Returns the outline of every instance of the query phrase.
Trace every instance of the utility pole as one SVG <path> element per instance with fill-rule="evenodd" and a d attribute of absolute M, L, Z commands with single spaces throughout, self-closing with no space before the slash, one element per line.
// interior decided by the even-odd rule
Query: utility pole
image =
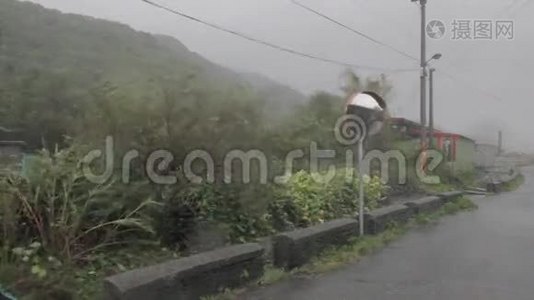
<path fill-rule="evenodd" d="M 434 148 L 434 85 L 433 83 L 435 68 L 430 68 L 429 71 L 429 142 L 430 148 Z"/>
<path fill-rule="evenodd" d="M 427 0 L 419 0 L 420 4 L 421 12 L 421 55 L 420 64 L 421 68 L 420 83 L 420 112 L 421 134 L 421 145 L 423 149 L 425 149 L 426 143 L 426 84 L 427 72 L 426 68 L 427 64 L 426 53 L 426 6 Z"/>
<path fill-rule="evenodd" d="M 412 2 L 419 2 L 421 10 L 421 58 L 420 65 L 421 69 L 420 82 L 420 112 L 421 134 L 421 147 L 422 151 L 426 150 L 428 141 L 427 136 L 427 132 L 426 128 L 427 122 L 427 108 L 426 104 L 427 90 L 427 79 L 428 75 L 427 68 L 429 62 L 433 60 L 439 60 L 442 56 L 441 52 L 434 54 L 431 58 L 427 60 L 426 49 L 426 8 L 427 0 L 412 0 Z M 430 140 L 432 140 L 433 128 L 431 128 L 431 133 Z M 432 122 L 431 126 L 433 126 L 433 119 L 430 121 Z M 433 111 L 431 115 L 432 117 Z"/>
<path fill-rule="evenodd" d="M 503 136 L 502 131 L 499 131 L 498 134 L 498 155 L 501 155 L 503 152 Z"/>

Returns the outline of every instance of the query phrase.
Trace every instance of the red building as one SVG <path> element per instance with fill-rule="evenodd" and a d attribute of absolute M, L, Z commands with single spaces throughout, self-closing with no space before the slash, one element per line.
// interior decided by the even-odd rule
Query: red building
<path fill-rule="evenodd" d="M 434 129 L 433 138 L 435 149 L 441 150 L 444 154 L 447 162 L 457 162 L 458 168 L 468 170 L 472 169 L 475 155 L 476 143 L 474 140 L 460 134 L 442 131 Z M 419 123 L 403 118 L 392 118 L 388 120 L 389 127 L 398 139 L 406 141 L 413 141 L 414 143 L 418 143 L 421 137 L 422 127 Z M 430 129 L 426 128 L 427 135 Z"/>

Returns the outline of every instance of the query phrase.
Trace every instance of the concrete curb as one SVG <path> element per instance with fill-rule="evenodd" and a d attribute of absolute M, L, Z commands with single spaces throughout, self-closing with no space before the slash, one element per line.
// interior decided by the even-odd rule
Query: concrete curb
<path fill-rule="evenodd" d="M 370 212 L 365 215 L 366 228 L 365 232 L 373 235 L 378 234 L 386 230 L 388 225 L 391 223 L 406 223 L 415 213 L 414 209 L 403 204 L 395 204 L 390 206 L 384 207 Z"/>
<path fill-rule="evenodd" d="M 405 203 L 405 205 L 413 209 L 415 213 L 416 214 L 427 213 L 431 213 L 436 211 L 440 209 L 444 203 L 443 199 L 437 196 L 428 196 L 430 197 L 426 197 L 416 200 L 410 201 Z"/>
<path fill-rule="evenodd" d="M 263 253 L 264 249 L 258 244 L 252 243 L 227 247 L 145 268 L 135 270 L 107 278 L 104 283 L 105 299 L 112 300 L 143 300 L 150 299 L 167 300 L 198 299 L 202 296 L 213 294 L 219 292 L 224 288 L 230 288 L 238 286 L 262 276 L 264 267 Z"/>
<path fill-rule="evenodd" d="M 310 227 L 276 235 L 273 239 L 273 243 L 274 265 L 279 268 L 292 269 L 303 265 L 309 261 L 312 257 L 318 254 L 326 248 L 335 245 L 339 245 L 347 243 L 353 237 L 358 236 L 358 222 L 353 219 L 340 219 Z"/>
<path fill-rule="evenodd" d="M 466 193 L 463 191 L 449 191 L 451 192 L 446 192 L 437 194 L 436 196 L 438 196 L 443 202 L 444 203 L 450 202 L 464 195 Z"/>

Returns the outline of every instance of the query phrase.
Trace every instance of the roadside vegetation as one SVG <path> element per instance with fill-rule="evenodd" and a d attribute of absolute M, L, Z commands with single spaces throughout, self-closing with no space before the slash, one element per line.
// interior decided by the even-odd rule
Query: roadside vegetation
<path fill-rule="evenodd" d="M 503 187 L 502 187 L 504 191 L 511 192 L 509 191 L 514 191 L 518 189 L 525 183 L 525 179 L 524 175 L 520 174 L 518 176 L 511 181 L 504 183 Z"/>
<path fill-rule="evenodd" d="M 358 193 L 358 181 L 346 181 L 345 174 L 354 170 L 339 171 L 335 179 L 328 184 L 319 184 L 313 180 L 313 174 L 303 170 L 296 173 L 284 185 L 250 186 L 199 185 L 179 188 L 166 199 L 148 184 L 125 185 L 115 181 L 100 185 L 89 184 L 82 176 L 77 158 L 77 148 L 73 146 L 53 152 L 43 150 L 36 156 L 27 176 L 11 175 L 0 179 L 2 190 L 0 221 L 1 232 L 0 277 L 3 287 L 24 299 L 94 299 L 99 293 L 102 279 L 112 274 L 182 256 L 187 255 L 189 238 L 200 223 L 214 224 L 224 244 L 248 242 L 281 231 L 318 224 L 338 217 L 353 216 L 356 209 L 354 201 Z M 386 190 L 379 178 L 366 178 L 366 196 L 368 209 L 377 208 Z M 255 201 L 250 203 L 243 202 L 243 192 L 248 192 Z"/>

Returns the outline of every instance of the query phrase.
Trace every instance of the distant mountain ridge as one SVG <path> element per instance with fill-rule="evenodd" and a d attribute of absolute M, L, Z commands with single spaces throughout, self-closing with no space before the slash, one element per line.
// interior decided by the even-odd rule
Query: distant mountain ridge
<path fill-rule="evenodd" d="M 266 105 L 273 111 L 283 111 L 292 106 L 305 102 L 307 97 L 293 89 L 258 74 L 240 73 L 218 65 L 191 51 L 174 37 L 152 34 L 136 31 L 127 25 L 80 15 L 62 13 L 56 10 L 48 9 L 37 4 L 12 0 L 0 0 L 0 75 L 7 76 L 21 75 L 34 70 L 41 70 L 47 72 L 61 72 L 65 70 L 75 70 L 76 76 L 71 76 L 77 86 L 90 86 L 93 82 L 105 80 L 135 89 L 140 94 L 146 90 L 145 86 L 154 78 L 168 77 L 175 78 L 186 78 L 188 74 L 193 73 L 210 85 L 222 87 L 240 86 L 250 89 L 266 101 Z"/>

